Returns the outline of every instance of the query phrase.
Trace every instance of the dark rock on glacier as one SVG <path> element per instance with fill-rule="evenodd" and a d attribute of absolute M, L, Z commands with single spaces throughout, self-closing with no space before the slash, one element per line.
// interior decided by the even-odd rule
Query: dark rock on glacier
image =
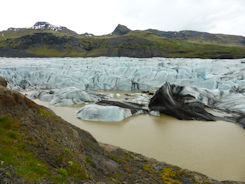
<path fill-rule="evenodd" d="M 242 126 L 245 130 L 245 115 L 241 115 L 237 120 L 237 121 L 241 126 L 242 124 Z"/>
<path fill-rule="evenodd" d="M 180 86 L 172 85 L 166 82 L 161 88 L 157 90 L 155 94 L 151 99 L 149 105 L 149 109 L 151 110 L 158 111 L 165 114 L 175 117 L 178 119 L 185 120 L 199 120 L 212 121 L 217 120 L 215 116 L 207 112 L 205 109 L 206 106 L 202 103 L 197 101 L 194 97 L 188 94 L 186 95 L 182 95 L 181 92 L 182 91 L 184 87 Z"/>
<path fill-rule="evenodd" d="M 97 105 L 110 106 L 116 106 L 121 108 L 130 109 L 132 114 L 135 114 L 139 112 L 139 111 L 143 111 L 143 113 L 148 113 L 148 111 L 146 107 L 144 105 L 130 102 L 123 102 L 115 101 L 103 100 L 101 101 L 100 101 L 96 103 Z"/>

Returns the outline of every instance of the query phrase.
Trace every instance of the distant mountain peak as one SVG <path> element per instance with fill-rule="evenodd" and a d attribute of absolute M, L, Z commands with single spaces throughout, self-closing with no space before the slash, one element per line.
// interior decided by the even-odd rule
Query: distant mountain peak
<path fill-rule="evenodd" d="M 112 35 L 123 35 L 128 33 L 132 31 L 127 27 L 124 25 L 118 24 L 114 31 L 113 30 Z"/>
<path fill-rule="evenodd" d="M 50 25 L 50 23 L 43 21 L 39 21 L 35 23 L 34 26 L 45 25 Z"/>
<path fill-rule="evenodd" d="M 95 36 L 93 34 L 85 32 L 85 33 L 79 35 L 89 37 Z"/>
<path fill-rule="evenodd" d="M 6 30 L 11 31 L 18 31 L 24 29 L 22 28 L 15 28 L 11 27 Z"/>
<path fill-rule="evenodd" d="M 39 21 L 35 23 L 32 27 L 26 28 L 12 28 L 14 27 L 8 28 L 8 31 L 12 31 L 16 32 L 21 30 L 23 30 L 21 31 L 30 29 L 37 30 L 51 30 L 56 32 L 67 33 L 65 34 L 70 34 L 74 35 L 77 34 L 77 33 L 63 26 L 59 26 L 53 25 L 47 22 L 43 21 Z"/>
<path fill-rule="evenodd" d="M 47 22 L 41 21 L 38 22 L 37 22 L 34 24 L 35 25 L 30 28 L 32 29 L 43 30 L 47 30 L 60 31 L 68 28 L 61 26 L 56 26 L 51 24 Z"/>

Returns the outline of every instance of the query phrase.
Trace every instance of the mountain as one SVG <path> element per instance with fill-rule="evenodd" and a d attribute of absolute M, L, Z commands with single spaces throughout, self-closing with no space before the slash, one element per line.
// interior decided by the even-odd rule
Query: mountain
<path fill-rule="evenodd" d="M 35 26 L 33 26 L 29 29 L 42 30 L 50 30 L 62 33 L 71 34 L 77 34 L 77 33 L 63 26 L 57 26 L 50 24 L 47 22 L 38 22 L 33 25 Z"/>
<path fill-rule="evenodd" d="M 47 22 L 36 22 L 32 27 L 28 28 L 10 28 L 6 31 L 11 31 L 15 32 L 29 30 L 37 30 L 42 31 L 40 30 L 47 31 L 53 31 L 61 33 L 70 34 L 77 34 L 77 33 L 63 26 L 56 26 L 51 24 Z"/>
<path fill-rule="evenodd" d="M 239 36 L 230 35 L 220 34 L 213 34 L 204 32 L 190 31 L 178 31 L 180 32 L 161 31 L 153 29 L 146 30 L 158 36 L 178 40 L 184 40 L 192 42 L 200 43 L 217 44 L 223 45 L 240 46 L 245 46 L 245 37 Z"/>
<path fill-rule="evenodd" d="M 131 30 L 125 26 L 120 24 L 118 24 L 118 25 L 112 33 L 112 35 L 123 35 L 128 33 L 132 31 Z"/>
<path fill-rule="evenodd" d="M 82 36 L 89 36 L 87 37 L 96 36 L 90 33 L 86 33 L 88 32 L 81 34 L 79 35 Z"/>
<path fill-rule="evenodd" d="M 54 184 L 58 183 L 89 184 L 96 184 L 137 183 L 145 184 L 154 183 L 196 184 L 200 183 L 221 184 L 239 184 L 239 182 L 226 181 L 222 182 L 214 180 L 204 175 L 151 159 L 141 155 L 113 146 L 103 144 L 96 141 L 91 134 L 70 124 L 54 114 L 51 110 L 36 104 L 18 92 L 10 90 L 6 88 L 7 83 L 4 79 L 0 77 L 0 172 L 0 183 L 23 184 Z"/>
<path fill-rule="evenodd" d="M 143 31 L 135 30 L 137 31 L 131 30 L 125 26 L 119 24 L 111 34 L 102 36 L 95 36 L 92 34 L 87 33 L 79 35 L 73 31 L 61 26 L 54 26 L 46 22 L 38 22 L 30 28 L 10 28 L 9 30 L 0 32 L 0 56 L 9 57 L 94 57 L 101 56 L 120 57 L 120 56 L 145 58 L 149 57 L 190 58 L 215 58 L 226 59 L 245 58 L 245 37 L 228 35 L 214 34 L 192 31 L 168 32 L 151 29 Z"/>

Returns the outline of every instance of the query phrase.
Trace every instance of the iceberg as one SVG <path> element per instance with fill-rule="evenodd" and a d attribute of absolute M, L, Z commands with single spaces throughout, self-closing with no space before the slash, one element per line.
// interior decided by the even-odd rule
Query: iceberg
<path fill-rule="evenodd" d="M 140 104 L 129 102 L 112 101 L 108 100 L 102 100 L 94 104 L 92 104 L 86 105 L 80 109 L 77 113 L 77 118 L 84 119 L 82 120 L 99 121 L 116 122 L 121 121 L 131 116 L 142 114 L 146 114 L 149 113 L 149 112 L 146 106 L 142 104 Z M 157 113 L 153 111 L 152 115 L 157 115 Z"/>
<path fill-rule="evenodd" d="M 122 108 L 115 106 L 105 106 L 94 104 L 90 104 L 81 108 L 77 113 L 77 118 L 83 119 L 84 120 L 108 122 L 118 122 L 123 120 L 131 116 L 132 116 L 131 110 L 129 109 Z"/>

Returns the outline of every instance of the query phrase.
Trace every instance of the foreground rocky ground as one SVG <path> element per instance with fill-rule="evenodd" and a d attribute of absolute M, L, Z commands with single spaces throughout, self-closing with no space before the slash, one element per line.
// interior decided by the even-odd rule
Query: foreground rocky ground
<path fill-rule="evenodd" d="M 238 182 L 222 182 L 214 180 L 204 175 L 186 170 L 161 162 L 115 147 L 98 143 L 89 133 L 73 126 L 54 114 L 50 110 L 36 104 L 19 93 L 6 88 L 6 81 L 0 78 L 0 175 L 0 184 L 49 183 L 131 183 L 173 183 L 177 184 L 186 183 L 213 183 L 217 184 L 222 183 L 240 183 Z"/>

